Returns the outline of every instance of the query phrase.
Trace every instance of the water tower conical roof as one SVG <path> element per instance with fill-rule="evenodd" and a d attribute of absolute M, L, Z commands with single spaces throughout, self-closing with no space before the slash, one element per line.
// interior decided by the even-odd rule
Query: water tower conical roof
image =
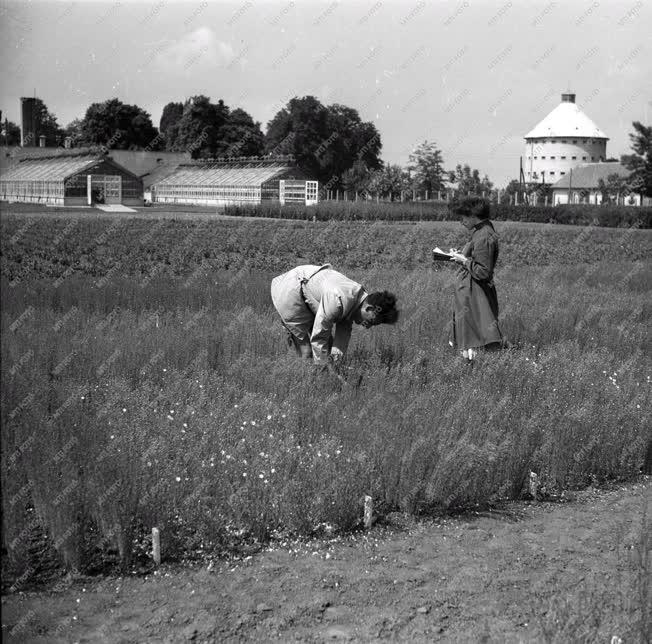
<path fill-rule="evenodd" d="M 574 102 L 575 94 L 563 94 L 561 103 L 553 110 L 529 132 L 525 135 L 525 139 L 551 137 L 579 137 L 608 139 L 605 133 L 601 131 L 598 127 Z"/>

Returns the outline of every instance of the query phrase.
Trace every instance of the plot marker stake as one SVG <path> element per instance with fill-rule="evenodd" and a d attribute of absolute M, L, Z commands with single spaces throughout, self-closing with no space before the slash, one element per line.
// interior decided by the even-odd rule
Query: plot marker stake
<path fill-rule="evenodd" d="M 372 527 L 373 519 L 373 501 L 371 496 L 365 494 L 364 503 L 364 525 L 365 529 L 369 529 Z"/>
<path fill-rule="evenodd" d="M 161 561 L 160 536 L 160 530 L 156 527 L 152 527 L 152 553 L 154 561 L 156 565 L 160 565 Z"/>

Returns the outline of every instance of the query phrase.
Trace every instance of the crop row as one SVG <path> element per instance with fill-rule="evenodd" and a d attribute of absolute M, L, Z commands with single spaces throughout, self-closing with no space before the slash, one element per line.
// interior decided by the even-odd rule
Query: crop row
<path fill-rule="evenodd" d="M 468 234 L 457 222 L 388 223 L 384 222 L 309 222 L 221 219 L 202 220 L 33 217 L 4 216 L 1 222 L 0 264 L 4 277 L 11 283 L 37 278 L 48 278 L 58 285 L 72 274 L 87 274 L 104 280 L 105 276 L 135 276 L 147 282 L 159 276 L 193 276 L 221 269 L 254 269 L 280 272 L 300 263 L 330 262 L 343 269 L 386 267 L 408 270 L 429 265 L 433 246 L 461 247 Z M 652 254 L 652 231 L 632 229 L 608 229 L 594 226 L 576 227 L 498 222 L 496 227 L 501 239 L 499 265 L 551 265 L 644 260 Z"/>

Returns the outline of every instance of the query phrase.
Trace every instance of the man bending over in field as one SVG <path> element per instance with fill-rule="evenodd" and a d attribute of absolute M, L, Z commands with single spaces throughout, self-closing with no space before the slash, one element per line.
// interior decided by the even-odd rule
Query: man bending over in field
<path fill-rule="evenodd" d="M 347 349 L 351 334 L 353 321 L 367 328 L 380 324 L 395 324 L 400 313 L 396 308 L 396 296 L 386 291 L 368 294 L 362 286 L 331 268 L 330 263 L 321 266 L 313 265 L 299 266 L 273 279 L 271 285 L 272 301 L 282 320 L 283 325 L 288 332 L 288 341 L 302 357 L 314 360 L 315 364 L 325 366 L 342 358 Z"/>

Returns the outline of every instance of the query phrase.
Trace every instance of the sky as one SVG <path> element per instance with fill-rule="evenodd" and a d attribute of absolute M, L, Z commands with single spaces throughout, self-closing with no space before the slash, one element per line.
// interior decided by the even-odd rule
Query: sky
<path fill-rule="evenodd" d="M 518 177 L 519 159 L 525 148 L 523 136 L 559 104 L 562 93 L 570 90 L 585 113 L 610 137 L 606 154 L 617 157 L 630 151 L 629 135 L 633 120 L 649 124 L 652 116 L 652 3 L 647 0 L 482 0 L 325 0 L 239 0 L 235 2 L 154 0 L 14 2 L 0 1 L 0 55 L 3 61 L 0 95 L 2 114 L 19 125 L 19 98 L 36 94 L 63 125 L 83 116 L 88 105 L 115 97 L 146 109 L 157 127 L 165 104 L 199 94 L 245 109 L 266 130 L 267 122 L 294 96 L 314 95 L 324 104 L 340 103 L 357 109 L 364 121 L 373 121 L 381 135 L 383 161 L 406 165 L 412 150 L 426 139 L 441 148 L 446 170 L 466 162 L 500 186 Z"/>

